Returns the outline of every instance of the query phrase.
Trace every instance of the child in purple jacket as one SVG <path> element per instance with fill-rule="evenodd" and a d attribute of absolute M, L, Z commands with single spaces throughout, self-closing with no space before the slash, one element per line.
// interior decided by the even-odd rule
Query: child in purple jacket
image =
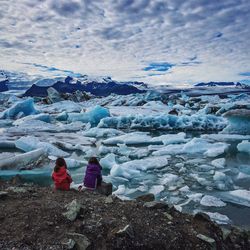
<path fill-rule="evenodd" d="M 89 189 L 96 189 L 96 187 L 101 185 L 102 181 L 102 176 L 101 172 L 102 168 L 98 161 L 96 157 L 91 157 L 89 160 L 86 170 L 85 175 L 83 182 L 84 186 Z M 78 189 L 80 190 L 83 188 L 80 185 Z"/>

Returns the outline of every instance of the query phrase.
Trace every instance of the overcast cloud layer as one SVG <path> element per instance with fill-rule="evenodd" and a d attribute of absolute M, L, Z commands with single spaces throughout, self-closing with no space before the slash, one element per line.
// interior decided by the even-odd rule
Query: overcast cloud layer
<path fill-rule="evenodd" d="M 117 80 L 138 80 L 157 84 L 163 83 L 181 86 L 186 83 L 191 83 L 205 81 L 250 81 L 250 0 L 162 0 L 113 0 L 107 1 L 97 0 L 1 0 L 0 7 L 0 69 L 20 71 L 32 74 L 60 75 L 57 69 L 98 76 L 108 75 Z"/>

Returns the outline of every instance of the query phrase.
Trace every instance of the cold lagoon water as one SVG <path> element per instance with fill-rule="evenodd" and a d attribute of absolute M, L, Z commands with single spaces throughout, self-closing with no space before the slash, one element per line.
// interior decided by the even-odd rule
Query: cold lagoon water
<path fill-rule="evenodd" d="M 52 185 L 51 176 L 55 160 L 59 156 L 65 157 L 69 169 L 74 181 L 74 188 L 81 183 L 84 175 L 87 162 L 90 156 L 97 156 L 103 168 L 104 181 L 112 182 L 114 189 L 114 194 L 123 199 L 131 199 L 141 194 L 148 193 L 153 193 L 157 198 L 175 206 L 179 210 L 190 213 L 205 212 L 214 220 L 223 225 L 233 224 L 250 229 L 250 125 L 250 97 L 246 94 L 231 94 L 222 98 L 217 95 L 201 95 L 197 97 L 192 97 L 183 93 L 168 95 L 151 91 L 149 92 L 123 96 L 117 95 L 111 95 L 101 98 L 94 98 L 81 102 L 75 102 L 68 100 L 61 100 L 47 105 L 40 99 L 14 97 L 10 94 L 1 94 L 0 133 L 0 174 L 1 178 L 8 179 L 19 174 L 29 181 L 44 185 Z"/>

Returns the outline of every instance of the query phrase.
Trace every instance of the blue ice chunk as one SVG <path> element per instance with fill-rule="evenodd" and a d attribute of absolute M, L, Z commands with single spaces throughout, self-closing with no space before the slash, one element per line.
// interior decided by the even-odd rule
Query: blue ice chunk
<path fill-rule="evenodd" d="M 150 129 L 179 130 L 198 130 L 202 131 L 211 130 L 222 130 L 227 124 L 224 118 L 213 115 L 194 115 L 190 116 L 186 115 L 177 116 L 167 114 L 169 115 L 151 115 L 147 116 L 139 115 L 121 116 L 115 117 L 109 117 L 102 119 L 98 125 L 98 127 L 102 128 L 106 128 L 127 129 L 125 128 L 139 129 L 143 128 Z"/>
<path fill-rule="evenodd" d="M 39 113 L 35 108 L 34 106 L 34 102 L 33 98 L 28 98 L 28 99 L 17 102 L 11 107 L 0 114 L 0 118 L 3 119 L 12 119 L 19 118 L 30 115 Z"/>
<path fill-rule="evenodd" d="M 223 133 L 230 134 L 234 134 L 249 135 L 250 133 L 250 110 L 246 109 L 235 109 L 227 112 L 223 115 L 228 119 L 228 126 L 221 132 Z"/>
<path fill-rule="evenodd" d="M 66 121 L 68 118 L 68 113 L 65 111 L 64 111 L 60 113 L 56 116 L 56 120 L 61 121 Z"/>
<path fill-rule="evenodd" d="M 84 123 L 89 123 L 93 126 L 97 125 L 103 118 L 110 117 L 110 113 L 108 109 L 98 105 L 94 107 L 94 108 L 87 112 L 83 113 L 69 113 L 68 116 L 68 121 L 72 122 L 76 121 L 80 121 Z"/>

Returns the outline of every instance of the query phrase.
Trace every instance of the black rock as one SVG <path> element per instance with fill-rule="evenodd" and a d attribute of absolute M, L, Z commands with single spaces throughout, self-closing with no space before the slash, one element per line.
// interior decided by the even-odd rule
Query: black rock
<path fill-rule="evenodd" d="M 3 81 L 0 81 L 0 92 L 8 91 L 9 89 L 7 84 L 9 83 L 9 80 L 7 79 Z"/>
<path fill-rule="evenodd" d="M 137 197 L 136 200 L 136 201 L 149 202 L 156 200 L 155 199 L 155 198 L 154 194 L 150 193 L 146 194 L 145 194 Z"/>

